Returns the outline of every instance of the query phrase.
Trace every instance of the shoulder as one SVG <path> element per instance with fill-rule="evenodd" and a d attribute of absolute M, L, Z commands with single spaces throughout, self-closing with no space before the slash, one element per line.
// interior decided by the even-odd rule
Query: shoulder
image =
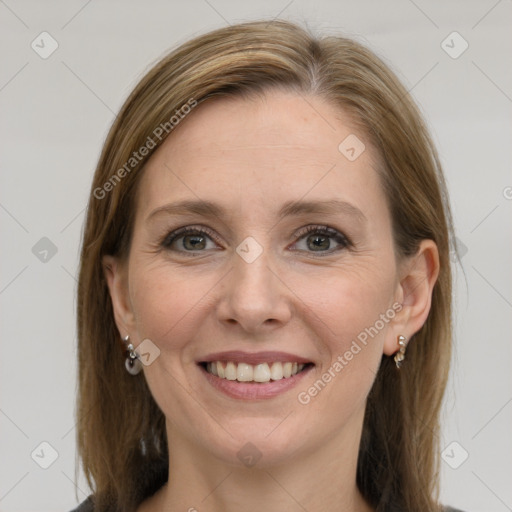
<path fill-rule="evenodd" d="M 70 512 L 94 512 L 94 505 L 92 500 L 92 496 L 89 496 L 87 499 L 80 504 L 74 509 Z"/>

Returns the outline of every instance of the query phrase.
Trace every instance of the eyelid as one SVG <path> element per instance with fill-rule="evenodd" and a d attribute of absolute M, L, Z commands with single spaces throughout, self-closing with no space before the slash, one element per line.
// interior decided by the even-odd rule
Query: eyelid
<path fill-rule="evenodd" d="M 294 238 L 299 238 L 307 234 L 316 232 L 320 232 L 322 231 L 331 236 L 338 236 L 344 239 L 347 245 L 352 245 L 350 238 L 343 232 L 335 228 L 331 227 L 327 225 L 317 225 L 313 224 L 302 228 L 294 234 Z"/>

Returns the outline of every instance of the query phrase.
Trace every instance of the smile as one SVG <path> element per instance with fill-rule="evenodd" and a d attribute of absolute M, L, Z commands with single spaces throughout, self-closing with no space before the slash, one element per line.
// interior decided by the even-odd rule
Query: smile
<path fill-rule="evenodd" d="M 314 367 L 314 363 L 281 362 L 250 364 L 231 361 L 210 361 L 197 364 L 207 381 L 214 389 L 231 398 L 246 400 L 256 400 L 269 399 L 284 393 L 297 385 Z"/>
<path fill-rule="evenodd" d="M 201 363 L 208 373 L 216 376 L 220 378 L 232 381 L 245 382 L 265 383 L 289 378 L 303 371 L 307 364 L 295 362 L 265 362 L 254 365 L 242 362 L 224 361 L 210 361 L 210 362 Z"/>

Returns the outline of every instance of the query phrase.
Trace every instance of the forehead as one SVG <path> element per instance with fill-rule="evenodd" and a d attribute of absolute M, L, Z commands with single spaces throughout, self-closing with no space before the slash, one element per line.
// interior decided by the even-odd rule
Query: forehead
<path fill-rule="evenodd" d="M 283 91 L 274 91 L 252 98 L 232 97 L 210 100 L 198 106 L 174 130 L 148 162 L 139 186 L 138 210 L 145 214 L 149 210 L 172 200 L 195 199 L 215 200 L 238 210 L 243 206 L 251 205 L 253 210 L 277 211 L 284 201 L 304 197 L 308 199 L 337 198 L 377 208 L 383 199 L 376 168 L 376 153 L 364 134 L 358 131 L 348 115 L 322 98 Z"/>

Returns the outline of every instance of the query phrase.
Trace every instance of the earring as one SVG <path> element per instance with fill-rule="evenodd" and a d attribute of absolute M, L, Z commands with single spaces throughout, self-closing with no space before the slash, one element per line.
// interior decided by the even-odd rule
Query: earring
<path fill-rule="evenodd" d="M 129 334 L 123 340 L 127 346 L 128 355 L 125 361 L 125 366 L 127 371 L 132 375 L 137 375 L 142 369 L 142 364 L 137 353 L 134 348 L 133 344 L 129 343 Z"/>
<path fill-rule="evenodd" d="M 397 339 L 399 345 L 399 349 L 396 353 L 394 357 L 394 360 L 396 365 L 399 370 L 405 357 L 406 343 L 405 344 L 406 339 L 403 335 L 399 335 Z"/>

